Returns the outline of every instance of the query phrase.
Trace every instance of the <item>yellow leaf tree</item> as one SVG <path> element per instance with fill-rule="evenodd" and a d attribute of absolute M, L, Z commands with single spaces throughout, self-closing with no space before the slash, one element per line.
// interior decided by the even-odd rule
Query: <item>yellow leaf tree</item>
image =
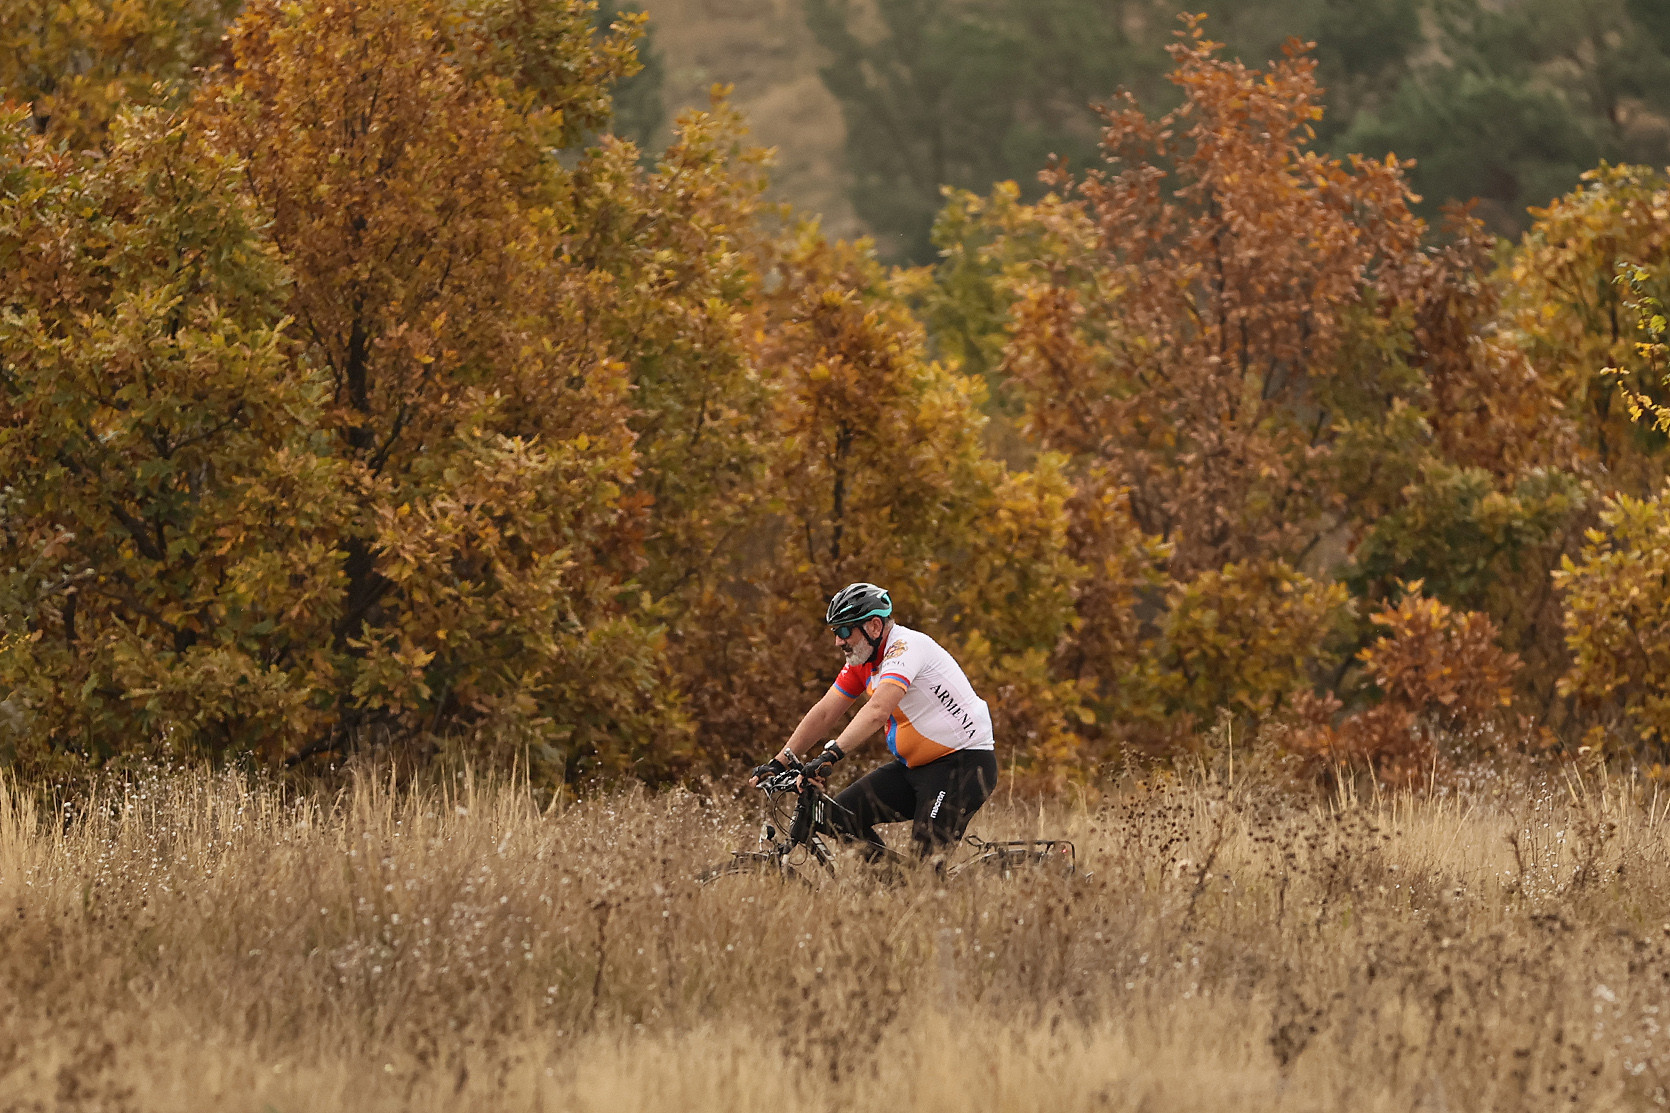
<path fill-rule="evenodd" d="M 253 2 L 230 31 L 230 63 L 196 102 L 193 121 L 243 164 L 244 177 L 294 282 L 287 303 L 305 359 L 329 384 L 317 449 L 340 468 L 345 509 L 327 532 L 344 577 L 318 683 L 330 700 L 331 724 L 290 759 L 386 737 L 471 736 L 479 746 L 523 746 L 546 773 L 667 768 L 678 756 L 682 728 L 660 671 L 656 629 L 638 611 L 631 578 L 641 559 L 636 517 L 622 499 L 636 474 L 626 355 L 587 312 L 598 284 L 612 281 L 573 247 L 586 222 L 638 216 L 587 210 L 589 166 L 567 169 L 557 153 L 607 121 L 610 80 L 631 70 L 634 24 L 595 39 L 590 6 L 577 0 L 465 3 L 442 0 L 351 0 L 329 6 Z"/>
<path fill-rule="evenodd" d="M 750 354 L 770 392 L 760 419 L 761 475 L 738 530 L 699 572 L 670 646 L 677 666 L 692 684 L 691 707 L 710 755 L 735 758 L 767 752 L 782 740 L 809 703 L 827 690 L 839 663 L 820 620 L 830 595 L 850 581 L 868 579 L 890 587 L 900 622 L 923 629 L 953 649 L 992 704 L 1000 737 L 1024 761 L 1051 772 L 1078 762 L 1081 697 L 1050 670 L 1051 657 L 1072 616 L 1072 593 L 1081 571 L 1065 556 L 1065 500 L 1072 494 L 1057 460 L 1014 474 L 988 455 L 981 441 L 981 383 L 927 358 L 922 333 L 865 245 L 832 244 L 808 226 L 761 255 L 762 294 L 750 323 Z"/>
<path fill-rule="evenodd" d="M 242 0 L 10 0 L 0 8 L 0 98 L 12 98 L 28 107 L 30 124 L 52 141 L 76 149 L 104 144 L 109 126 L 124 105 L 138 106 L 179 100 L 194 80 L 194 70 L 212 62 L 226 25 L 242 4 Z"/>
<path fill-rule="evenodd" d="M 279 260 L 261 237 L 261 217 L 242 195 L 240 166 L 210 149 L 177 119 L 152 111 L 117 122 L 108 159 L 84 160 L 57 153 L 14 112 L 0 142 L 0 386 L 0 567 L 9 586 L 11 651 L 0 662 L 19 729 L 7 740 L 15 759 L 34 769 L 131 753 L 255 751 L 277 759 L 322 725 L 311 690 L 340 596 L 340 558 L 319 536 L 340 505 L 338 463 L 310 451 L 306 433 L 324 404 L 324 381 L 295 359 L 280 318 L 288 292 Z"/>
<path fill-rule="evenodd" d="M 1508 317 L 1528 354 L 1559 386 L 1595 466 L 1588 470 L 1600 490 L 1641 497 L 1654 494 L 1667 472 L 1664 430 L 1634 420 L 1620 387 L 1662 405 L 1670 396 L 1649 362 L 1638 349 L 1640 319 L 1630 302 L 1640 296 L 1664 298 L 1670 291 L 1670 184 L 1662 173 L 1645 167 L 1604 165 L 1584 175 L 1584 185 L 1532 213 L 1535 219 L 1505 267 Z M 1621 266 L 1633 270 L 1635 291 L 1619 280 Z"/>

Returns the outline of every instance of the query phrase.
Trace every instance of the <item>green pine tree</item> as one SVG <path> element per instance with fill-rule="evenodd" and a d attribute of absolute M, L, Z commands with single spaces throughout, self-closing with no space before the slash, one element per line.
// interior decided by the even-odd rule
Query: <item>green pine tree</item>
<path fill-rule="evenodd" d="M 997 180 L 1017 179 L 1029 195 L 1038 194 L 1037 175 L 1055 155 L 1082 166 L 1094 152 L 1099 125 L 1090 104 L 1158 72 L 1164 59 L 1125 31 L 1125 13 L 1144 6 L 1135 0 L 1110 5 L 1079 0 L 804 0 L 809 27 L 831 60 L 822 70 L 823 81 L 843 105 L 853 206 L 874 232 L 882 255 L 898 261 L 924 261 L 933 256 L 929 235 L 944 186 L 983 190 Z"/>
<path fill-rule="evenodd" d="M 1431 6 L 1435 31 L 1428 59 L 1405 76 L 1392 96 L 1360 113 L 1336 140 L 1337 148 L 1382 156 L 1388 149 L 1418 161 L 1412 178 L 1430 213 L 1450 201 L 1481 200 L 1480 213 L 1498 233 L 1518 233 L 1530 224 L 1526 206 L 1540 206 L 1575 186 L 1581 173 L 1600 160 L 1660 164 L 1670 161 L 1670 9 L 1652 0 L 1527 0 L 1499 5 L 1472 0 L 1437 0 Z"/>

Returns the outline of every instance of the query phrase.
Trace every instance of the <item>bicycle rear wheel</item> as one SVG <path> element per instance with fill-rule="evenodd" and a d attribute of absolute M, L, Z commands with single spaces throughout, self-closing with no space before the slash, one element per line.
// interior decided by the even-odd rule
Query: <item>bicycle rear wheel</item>
<path fill-rule="evenodd" d="M 1028 840 L 1005 843 L 985 843 L 977 856 L 952 868 L 950 876 L 980 876 L 1010 878 L 1017 876 L 1052 874 L 1071 877 L 1076 871 L 1076 852 L 1072 843 L 1065 840 Z"/>

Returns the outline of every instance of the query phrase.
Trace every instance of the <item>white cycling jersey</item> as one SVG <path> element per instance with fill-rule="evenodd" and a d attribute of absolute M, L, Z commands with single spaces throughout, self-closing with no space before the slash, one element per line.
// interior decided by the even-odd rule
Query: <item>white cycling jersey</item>
<path fill-rule="evenodd" d="M 876 691 L 881 684 L 894 684 L 905 691 L 886 728 L 888 749 L 910 768 L 920 767 L 957 750 L 994 750 L 990 712 L 986 702 L 976 694 L 962 669 L 946 650 L 926 634 L 894 624 L 876 663 L 843 667 L 835 682 L 835 688 L 849 698 Z"/>

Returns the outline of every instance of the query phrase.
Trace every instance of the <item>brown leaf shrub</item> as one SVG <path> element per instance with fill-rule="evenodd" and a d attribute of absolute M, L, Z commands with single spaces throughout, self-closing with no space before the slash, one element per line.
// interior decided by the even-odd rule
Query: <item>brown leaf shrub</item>
<path fill-rule="evenodd" d="M 1500 740 L 1520 659 L 1496 645 L 1497 628 L 1487 615 L 1455 610 L 1439 600 L 1422 595 L 1420 581 L 1407 585 L 1403 598 L 1370 617 L 1384 633 L 1357 655 L 1384 697 L 1382 703 L 1347 717 L 1337 732 L 1338 754 L 1365 763 L 1380 777 L 1394 783 L 1409 783 L 1444 757 L 1472 756 Z"/>

